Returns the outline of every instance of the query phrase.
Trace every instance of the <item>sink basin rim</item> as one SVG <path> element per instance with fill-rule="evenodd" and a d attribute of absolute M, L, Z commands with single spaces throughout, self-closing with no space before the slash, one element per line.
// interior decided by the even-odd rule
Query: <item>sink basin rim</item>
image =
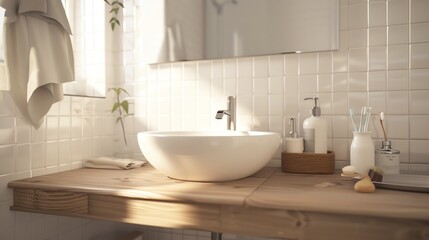
<path fill-rule="evenodd" d="M 234 180 L 244 178 L 253 174 L 265 166 L 273 157 L 281 142 L 280 134 L 272 132 L 252 131 L 150 131 L 138 133 L 138 143 L 143 154 L 152 166 L 169 177 L 187 181 L 217 182 Z"/>

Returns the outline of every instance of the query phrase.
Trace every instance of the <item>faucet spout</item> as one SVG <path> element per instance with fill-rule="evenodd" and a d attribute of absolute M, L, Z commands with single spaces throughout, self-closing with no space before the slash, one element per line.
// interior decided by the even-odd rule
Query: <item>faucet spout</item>
<path fill-rule="evenodd" d="M 221 110 L 217 111 L 215 118 L 218 119 L 222 119 L 224 115 L 227 115 L 227 129 L 230 130 L 236 130 L 236 98 L 233 96 L 229 96 L 228 99 L 228 109 L 226 110 Z"/>
<path fill-rule="evenodd" d="M 229 110 L 218 110 L 215 117 L 217 119 L 222 119 L 224 115 L 231 116 L 231 114 L 227 111 Z"/>

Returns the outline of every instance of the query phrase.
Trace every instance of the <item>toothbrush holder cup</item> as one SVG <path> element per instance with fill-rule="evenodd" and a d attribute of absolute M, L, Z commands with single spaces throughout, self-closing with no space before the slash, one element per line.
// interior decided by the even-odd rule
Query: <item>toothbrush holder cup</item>
<path fill-rule="evenodd" d="M 353 131 L 353 138 L 350 149 L 350 165 L 355 167 L 357 173 L 359 173 L 362 177 L 367 176 L 369 171 L 375 164 L 375 151 L 374 144 L 371 137 L 371 132 L 363 132 Z"/>

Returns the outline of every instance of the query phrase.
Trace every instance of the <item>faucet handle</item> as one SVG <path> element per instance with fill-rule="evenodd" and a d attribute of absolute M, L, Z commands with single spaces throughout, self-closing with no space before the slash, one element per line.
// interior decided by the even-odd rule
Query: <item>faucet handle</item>
<path fill-rule="evenodd" d="M 224 111 L 222 110 L 218 110 L 220 111 L 217 111 L 215 118 L 218 119 L 222 119 L 224 114 Z"/>

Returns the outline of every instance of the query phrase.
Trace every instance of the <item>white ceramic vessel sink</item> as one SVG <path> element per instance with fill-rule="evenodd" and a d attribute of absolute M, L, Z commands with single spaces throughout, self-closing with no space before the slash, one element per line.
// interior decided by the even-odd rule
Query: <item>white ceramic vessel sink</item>
<path fill-rule="evenodd" d="M 203 181 L 207 182 L 220 181 L 229 181 L 244 178 L 253 174 L 265 166 L 271 160 L 278 148 L 281 142 L 280 135 L 276 133 L 251 131 L 246 132 L 240 131 L 202 132 L 197 131 L 195 132 L 190 131 L 188 132 L 142 132 L 138 133 L 138 141 L 141 151 L 150 164 L 158 170 L 171 178 L 190 181 Z"/>

